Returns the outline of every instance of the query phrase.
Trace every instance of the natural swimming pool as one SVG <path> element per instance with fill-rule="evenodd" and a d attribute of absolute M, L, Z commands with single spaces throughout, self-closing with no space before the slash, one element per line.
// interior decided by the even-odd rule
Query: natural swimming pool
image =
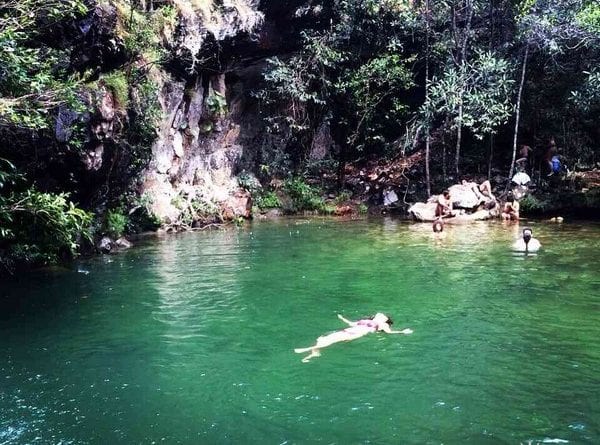
<path fill-rule="evenodd" d="M 83 444 L 302 444 L 306 443 L 439 444 L 511 444 L 563 440 L 572 443 L 600 443 L 600 224 L 531 224 L 544 249 L 538 256 L 515 255 L 509 248 L 520 227 L 489 222 L 448 228 L 445 240 L 434 241 L 429 224 L 415 224 L 389 219 L 346 221 L 326 219 L 292 219 L 273 222 L 258 222 L 239 229 L 182 234 L 147 243 L 122 254 L 81 261 L 68 271 L 31 273 L 0 285 L 0 443 Z M 322 356 L 305 365 L 292 348 L 309 345 L 322 333 L 345 327 L 336 317 L 337 312 L 353 319 L 379 311 L 392 315 L 396 328 L 412 327 L 412 336 L 376 334 L 325 349 Z"/>

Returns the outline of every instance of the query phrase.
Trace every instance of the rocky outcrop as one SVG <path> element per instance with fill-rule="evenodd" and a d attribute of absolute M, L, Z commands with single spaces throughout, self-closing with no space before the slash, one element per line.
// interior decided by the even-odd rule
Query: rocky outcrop
<path fill-rule="evenodd" d="M 119 237 L 116 241 L 107 236 L 103 236 L 96 244 L 96 248 L 98 252 L 106 254 L 119 252 L 133 247 L 133 244 L 124 237 Z"/>
<path fill-rule="evenodd" d="M 426 222 L 431 222 L 436 220 L 435 212 L 437 204 L 433 202 L 422 203 L 424 202 L 419 202 L 412 205 L 408 210 L 409 215 L 417 221 Z M 484 210 L 479 210 L 472 213 L 457 212 L 456 216 L 444 218 L 444 223 L 467 223 L 469 222 L 486 220 L 494 218 L 498 216 L 497 211 Z"/>
<path fill-rule="evenodd" d="M 481 202 L 481 198 L 473 191 L 471 187 L 461 184 L 456 184 L 451 186 L 448 190 L 449 190 L 453 205 L 455 208 L 468 209 L 472 209 L 477 207 Z"/>
<path fill-rule="evenodd" d="M 446 223 L 461 223 L 491 219 L 499 216 L 499 206 L 494 199 L 484 202 L 481 195 L 476 194 L 471 185 L 459 184 L 455 184 L 448 188 L 454 209 L 455 216 L 443 218 Z M 408 210 L 409 215 L 417 221 L 431 222 L 437 219 L 435 214 L 437 205 L 438 196 L 434 195 L 426 202 L 419 202 L 412 205 Z"/>
<path fill-rule="evenodd" d="M 173 224 L 181 217 L 183 211 L 192 206 L 217 209 L 241 193 L 236 176 L 243 149 L 239 141 L 240 127 L 225 111 L 225 93 L 224 73 L 207 78 L 198 77 L 192 86 L 187 88 L 185 83 L 168 77 L 164 78 L 161 86 L 160 103 L 164 118 L 158 129 L 158 137 L 152 148 L 152 160 L 143 177 L 140 193 L 150 198 L 152 212 L 166 223 Z M 231 218 L 238 216 L 249 217 L 248 211 L 237 205 L 229 205 L 226 217 Z"/>
<path fill-rule="evenodd" d="M 180 51 L 188 51 L 191 56 L 191 62 L 186 69 L 190 74 L 183 79 L 177 79 L 163 71 L 156 76 L 159 84 L 159 99 L 163 117 L 157 129 L 158 136 L 152 148 L 152 156 L 149 166 L 144 173 L 138 193 L 149 198 L 151 211 L 165 223 L 175 225 L 181 222 L 192 223 L 209 213 L 217 214 L 220 219 L 246 218 L 251 216 L 251 200 L 249 195 L 239 187 L 236 175 L 241 169 L 240 164 L 245 147 L 241 139 L 241 124 L 235 119 L 240 100 L 240 92 L 229 92 L 225 70 L 216 73 L 198 72 L 196 65 L 197 57 L 205 50 L 204 44 L 212 39 L 219 41 L 256 28 L 262 22 L 262 15 L 257 9 L 256 1 L 248 0 L 225 0 L 219 10 L 210 9 L 192 11 L 185 9 L 185 2 L 174 2 L 180 10 L 180 30 L 176 38 Z"/>

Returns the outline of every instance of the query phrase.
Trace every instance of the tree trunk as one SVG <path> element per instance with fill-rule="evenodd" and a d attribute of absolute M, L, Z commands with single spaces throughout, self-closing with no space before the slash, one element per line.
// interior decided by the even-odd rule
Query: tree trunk
<path fill-rule="evenodd" d="M 429 105 L 429 87 L 430 89 L 429 80 L 429 50 L 430 52 L 429 43 L 430 24 L 429 21 L 429 0 L 426 0 L 425 6 L 426 20 L 426 68 L 425 91 L 425 102 Z M 430 114 L 428 109 L 427 112 L 427 123 L 426 136 L 425 159 L 426 181 L 427 193 L 428 197 L 431 196 L 430 167 Z"/>
<path fill-rule="evenodd" d="M 338 190 L 343 190 L 345 183 L 345 178 L 346 156 L 346 150 L 345 145 L 343 142 L 340 147 L 340 155 L 338 163 L 337 180 Z"/>
<path fill-rule="evenodd" d="M 490 149 L 488 163 L 488 170 L 487 179 L 490 180 L 491 176 L 492 163 L 494 147 L 494 138 L 493 134 L 490 134 Z"/>
<path fill-rule="evenodd" d="M 459 107 L 458 123 L 456 143 L 455 158 L 455 167 L 456 179 L 458 179 L 460 169 L 459 168 L 460 156 L 460 152 L 462 136 L 462 119 L 463 113 L 462 98 L 461 96 L 461 101 Z M 462 96 L 462 90 L 460 95 Z"/>
<path fill-rule="evenodd" d="M 515 124 L 514 133 L 513 144 L 512 159 L 509 174 L 509 181 L 513 176 L 514 168 L 516 157 L 518 134 L 519 123 L 520 115 L 520 109 L 523 89 L 524 85 L 526 70 L 527 63 L 529 51 L 529 45 L 527 45 L 525 51 L 523 59 L 522 71 L 521 76 L 517 99 Z"/>
<path fill-rule="evenodd" d="M 465 87 L 464 83 L 467 80 L 463 79 L 461 82 L 461 86 L 459 94 L 459 102 L 457 135 L 455 159 L 455 168 L 456 178 L 458 179 L 460 170 L 459 166 L 460 160 L 460 154 L 462 138 L 462 120 L 464 111 L 463 104 L 463 98 Z M 467 16 L 467 22 L 465 26 L 464 35 L 461 45 L 460 60 L 460 71 L 462 77 L 465 73 L 466 57 L 466 53 L 467 45 L 471 28 L 473 9 L 473 4 L 472 0 L 466 0 Z"/>
<path fill-rule="evenodd" d="M 442 152 L 443 150 L 442 157 L 442 161 L 443 179 L 445 183 L 447 179 L 447 151 L 445 138 L 445 134 L 443 134 L 442 137 Z"/>

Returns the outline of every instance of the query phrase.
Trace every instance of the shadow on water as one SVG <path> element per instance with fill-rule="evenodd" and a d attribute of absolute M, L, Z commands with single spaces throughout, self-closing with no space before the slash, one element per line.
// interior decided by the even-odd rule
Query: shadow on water
<path fill-rule="evenodd" d="M 600 363 L 599 226 L 595 224 L 550 225 L 527 220 L 544 249 L 536 256 L 511 253 L 510 246 L 524 224 L 480 223 L 464 226 L 446 225 L 443 238 L 433 235 L 430 224 L 416 224 L 392 219 L 343 221 L 316 218 L 256 223 L 240 229 L 177 235 L 138 247 L 121 255 L 100 257 L 75 264 L 72 270 L 35 273 L 3 284 L 0 294 L 0 345 L 6 356 L 0 368 L 0 443 L 468 443 L 551 443 L 562 440 L 578 443 L 597 443 L 600 439 L 600 401 L 597 372 Z M 412 327 L 412 336 L 373 335 L 323 350 L 323 356 L 303 365 L 293 348 L 310 345 L 318 335 L 343 327 L 335 314 L 354 319 L 379 311 L 392 314 L 397 328 Z"/>

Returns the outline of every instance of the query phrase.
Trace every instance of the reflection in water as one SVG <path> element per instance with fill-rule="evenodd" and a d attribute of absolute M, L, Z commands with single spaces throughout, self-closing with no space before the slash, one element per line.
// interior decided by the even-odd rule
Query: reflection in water
<path fill-rule="evenodd" d="M 152 271 L 156 276 L 156 289 L 159 295 L 159 303 L 154 311 L 154 316 L 164 327 L 163 341 L 168 345 L 173 345 L 175 350 L 179 349 L 182 343 L 193 342 L 202 337 L 210 336 L 210 325 L 217 319 L 223 323 L 236 317 L 236 312 L 243 309 L 239 299 L 239 286 L 238 281 L 243 248 L 240 244 L 239 232 L 229 230 L 215 232 L 208 235 L 202 234 L 181 234 L 184 239 L 175 249 L 168 241 L 160 244 L 157 253 L 157 259 L 154 263 Z M 186 242 L 185 237 L 192 241 L 194 236 L 210 236 L 209 243 Z"/>

